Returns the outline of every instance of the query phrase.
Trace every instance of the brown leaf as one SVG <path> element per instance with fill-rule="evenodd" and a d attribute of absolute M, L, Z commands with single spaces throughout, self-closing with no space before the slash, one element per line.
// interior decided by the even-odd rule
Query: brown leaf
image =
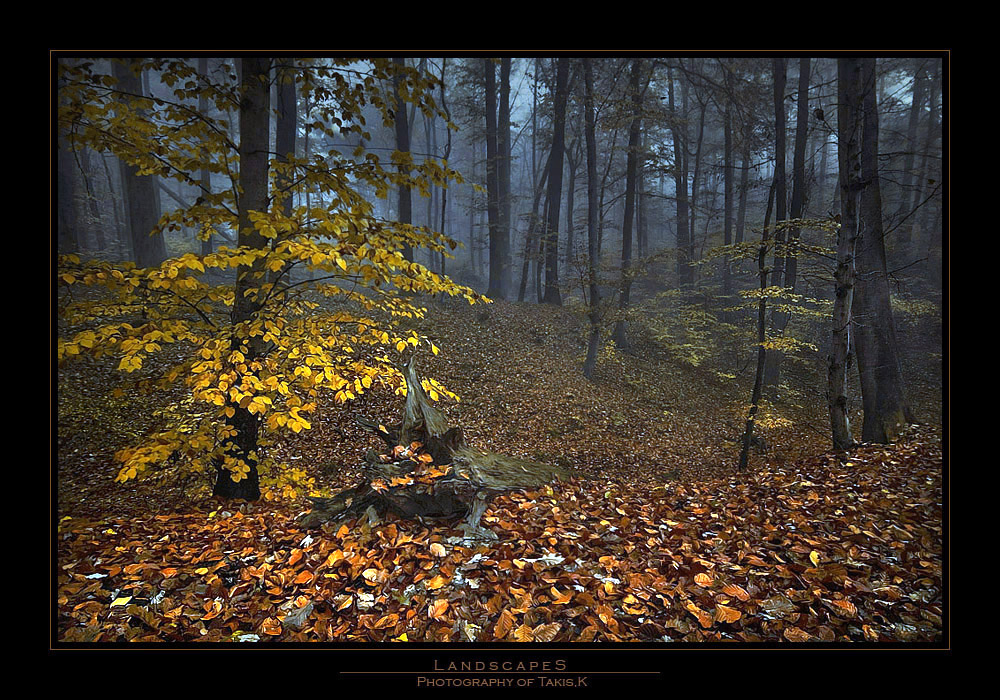
<path fill-rule="evenodd" d="M 533 631 L 534 640 L 541 642 L 549 642 L 553 640 L 558 633 L 560 628 L 560 624 L 555 622 L 545 624 L 541 624 L 534 628 Z"/>
<path fill-rule="evenodd" d="M 788 641 L 795 642 L 807 642 L 813 639 L 812 635 L 797 627 L 787 627 L 784 631 L 783 635 Z"/>

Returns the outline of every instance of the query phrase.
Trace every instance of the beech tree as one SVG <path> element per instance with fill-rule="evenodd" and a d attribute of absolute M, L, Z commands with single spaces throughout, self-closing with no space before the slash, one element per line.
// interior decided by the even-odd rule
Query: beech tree
<path fill-rule="evenodd" d="M 147 182 L 154 174 L 199 187 L 206 171 L 231 183 L 215 192 L 205 190 L 197 202 L 161 218 L 151 237 L 182 226 L 195 228 L 203 239 L 234 229 L 237 243 L 200 255 L 190 253 L 147 266 L 61 255 L 58 264 L 62 318 L 85 329 L 58 339 L 57 352 L 60 363 L 80 355 L 117 356 L 122 372 L 138 373 L 152 356 L 162 354 L 165 368 L 147 377 L 165 387 L 181 385 L 187 390 L 172 424 L 119 453 L 121 482 L 149 473 L 215 473 L 215 494 L 238 498 L 275 497 L 310 485 L 302 472 L 277 463 L 269 450 L 280 433 L 307 430 L 321 396 L 341 405 L 378 386 L 406 393 L 396 357 L 431 342 L 397 326 L 400 320 L 424 315 L 415 295 L 448 294 L 476 302 L 484 298 L 406 258 L 412 247 L 443 253 L 454 243 L 440 233 L 377 217 L 362 187 L 382 198 L 412 188 L 422 192 L 462 180 L 459 174 L 431 157 L 418 164 L 407 150 L 395 150 L 388 166 L 361 145 L 372 139 L 365 120 L 375 114 L 388 126 L 403 118 L 406 104 L 434 112 L 435 77 L 389 60 L 285 60 L 277 73 L 290 79 L 280 89 L 284 102 L 291 78 L 299 95 L 312 101 L 314 120 L 303 126 L 342 146 L 299 159 L 283 140 L 276 158 L 269 151 L 271 58 L 241 60 L 241 79 L 228 70 L 212 80 L 180 58 L 125 61 L 115 70 L 107 60 L 62 63 L 59 126 L 70 146 L 115 154 Z M 143 95 L 117 77 L 124 69 L 136 79 L 143 70 L 155 71 L 173 91 L 173 99 Z M 426 390 L 432 401 L 450 392 L 429 377 Z M 239 114 L 238 143 L 231 138 L 227 110 Z M 101 294 L 76 295 L 79 286 L 100 287 Z M 216 116 L 197 109 L 200 99 L 216 107 Z M 314 206 L 294 205 L 308 191 Z M 292 119 L 292 108 L 285 100 L 285 120 Z"/>
<path fill-rule="evenodd" d="M 852 356 L 852 319 L 856 274 L 856 251 L 862 220 L 859 214 L 859 202 L 862 186 L 860 158 L 861 144 L 861 58 L 838 58 L 838 152 L 841 207 L 841 226 L 837 235 L 835 284 L 835 299 L 833 312 L 832 349 L 828 365 L 828 398 L 834 449 L 845 450 L 855 445 L 849 418 L 848 374 Z"/>
<path fill-rule="evenodd" d="M 861 232 L 857 252 L 857 280 L 854 314 L 855 342 L 864 413 L 862 436 L 863 441 L 883 443 L 891 442 L 913 418 L 905 397 L 891 304 L 887 270 L 878 157 L 879 122 L 875 84 L 876 60 L 861 59 L 860 86 L 861 90 L 862 132 L 860 155 L 861 198 L 859 215 Z"/>

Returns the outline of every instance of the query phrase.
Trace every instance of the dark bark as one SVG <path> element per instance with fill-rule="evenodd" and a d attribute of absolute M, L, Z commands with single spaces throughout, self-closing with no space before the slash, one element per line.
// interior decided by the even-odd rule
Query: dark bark
<path fill-rule="evenodd" d="M 441 84 L 440 88 L 441 96 L 441 106 L 445 116 L 446 122 L 445 128 L 446 134 L 446 142 L 443 158 L 447 162 L 451 156 L 452 144 L 452 131 L 448 124 L 451 119 L 451 114 L 446 101 L 446 87 L 445 79 L 447 67 L 447 57 L 443 57 L 441 71 Z M 442 233 L 446 233 L 446 216 L 448 204 L 448 187 L 443 187 L 441 194 L 440 225 L 438 230 Z M 442 250 L 440 260 L 440 273 L 443 277 L 446 273 L 446 266 L 447 254 Z"/>
<path fill-rule="evenodd" d="M 640 74 L 643 62 L 637 58 L 632 63 L 628 88 L 632 105 L 632 117 L 629 130 L 629 137 L 626 161 L 626 186 L 622 232 L 621 286 L 619 300 L 619 317 L 615 324 L 613 335 L 614 342 L 620 348 L 625 349 L 629 348 L 627 325 L 625 317 L 629 307 L 631 294 L 632 238 L 635 209 L 638 153 L 641 122 L 641 107 Z"/>
<path fill-rule="evenodd" d="M 741 451 L 738 464 L 738 471 L 744 471 L 748 468 L 749 452 L 754 436 L 755 418 L 758 412 L 762 393 L 767 352 L 764 344 L 766 339 L 766 320 L 767 310 L 766 297 L 762 292 L 767 288 L 769 269 L 765 263 L 770 245 L 770 221 L 776 190 L 776 181 L 772 179 L 758 253 L 758 265 L 759 287 L 762 293 L 758 303 L 757 334 L 757 360 L 754 385 L 752 390 L 751 403 L 744 429 L 741 444 Z"/>
<path fill-rule="evenodd" d="M 590 333 L 588 343 L 588 348 L 583 371 L 585 377 L 592 379 L 595 368 L 600 339 L 599 315 L 600 295 L 597 275 L 599 259 L 598 236 L 598 221 L 599 217 L 597 179 L 597 154 L 595 128 L 593 73 L 592 64 L 590 58 L 583 58 L 585 86 L 585 93 L 584 97 L 588 212 L 587 216 L 589 309 Z"/>
<path fill-rule="evenodd" d="M 268 210 L 268 176 L 270 97 L 267 87 L 271 60 L 264 58 L 243 58 L 241 63 L 240 124 L 240 158 L 238 216 L 238 242 L 240 246 L 262 249 L 267 247 L 267 241 L 254 226 L 250 218 L 250 212 Z M 229 424 L 237 433 L 229 442 L 226 455 L 249 468 L 244 478 L 234 481 L 232 471 L 217 463 L 217 477 L 213 494 L 220 497 L 256 500 L 260 497 L 256 452 L 260 419 L 234 402 Z M 250 337 L 249 327 L 260 309 L 259 290 L 266 271 L 263 260 L 259 259 L 251 265 L 242 265 L 238 268 L 234 302 L 231 316 L 233 348 L 241 351 L 248 367 L 262 355 L 263 347 L 259 336 Z"/>
<path fill-rule="evenodd" d="M 861 120 L 860 68 L 861 58 L 840 58 L 838 62 L 838 150 L 841 209 L 841 225 L 837 237 L 834 308 L 833 313 L 832 348 L 828 366 L 828 397 L 833 444 L 835 450 L 847 450 L 854 445 L 849 416 L 848 373 L 851 362 L 854 290 L 856 274 L 855 254 L 859 231 L 858 205 L 861 187 L 860 142 Z"/>
<path fill-rule="evenodd" d="M 549 166 L 547 201 L 548 209 L 545 232 L 545 289 L 542 301 L 549 304 L 562 305 L 561 293 L 559 287 L 558 256 L 558 235 L 560 208 L 562 192 L 562 172 L 563 168 L 567 95 L 569 68 L 569 59 L 561 56 L 556 63 L 556 85 L 554 99 L 554 116 L 552 145 Z"/>
<path fill-rule="evenodd" d="M 489 58 L 483 58 L 482 63 L 485 82 L 485 105 L 487 159 L 486 158 L 487 209 L 489 233 L 489 281 L 487 296 L 495 298 L 503 298 L 504 294 L 503 271 L 504 273 L 502 237 L 500 214 L 500 189 L 498 173 L 497 101 L 496 92 L 495 63 Z"/>
<path fill-rule="evenodd" d="M 501 59 L 500 72 L 499 98 L 497 124 L 497 159 L 498 210 L 500 231 L 499 252 L 501 260 L 501 282 L 502 298 L 509 299 L 512 288 L 511 224 L 511 172 L 510 113 L 510 82 L 511 60 L 509 56 Z"/>
<path fill-rule="evenodd" d="M 724 188 L 723 243 L 726 247 L 732 244 L 734 175 L 733 170 L 732 106 L 731 99 L 727 94 L 724 112 Z M 722 294 L 728 305 L 732 290 L 729 257 L 724 255 L 722 263 Z"/>
<path fill-rule="evenodd" d="M 673 170 L 675 186 L 676 218 L 676 242 L 678 279 L 680 286 L 693 284 L 693 269 L 690 264 L 691 260 L 690 251 L 691 247 L 688 206 L 686 159 L 683 154 L 686 149 L 686 114 L 678 114 L 675 105 L 675 90 L 672 69 L 668 77 L 668 102 L 671 119 L 671 128 L 674 157 L 674 166 Z"/>
<path fill-rule="evenodd" d="M 493 536 L 479 527 L 478 521 L 489 499 L 498 494 L 514 490 L 537 488 L 556 479 L 568 479 L 568 470 L 540 463 L 486 451 L 467 445 L 461 428 L 449 426 L 443 413 L 432 405 L 422 388 L 413 358 L 403 368 L 407 389 L 403 418 L 399 424 L 387 427 L 373 420 L 358 417 L 359 424 L 382 439 L 387 449 L 383 456 L 369 450 L 363 469 L 365 475 L 359 484 L 330 498 L 311 498 L 314 508 L 300 520 L 303 527 L 317 527 L 328 521 L 337 521 L 367 513 L 383 517 L 389 513 L 405 518 L 458 518 L 470 516 L 466 528 L 478 535 Z"/>
<path fill-rule="evenodd" d="M 74 156 L 66 139 L 62 137 L 59 144 L 57 166 L 57 198 L 58 202 L 57 215 L 57 237 L 58 253 L 62 255 L 77 253 L 80 249 L 79 241 L 80 237 L 79 224 L 76 203 L 76 185 Z"/>
<path fill-rule="evenodd" d="M 774 174 L 776 191 L 775 196 L 775 245 L 777 250 L 781 249 L 785 240 L 785 233 L 779 226 L 787 217 L 786 159 L 786 121 L 784 101 L 786 81 L 787 58 L 773 58 L 773 74 L 774 88 L 773 93 L 775 140 L 775 163 Z M 775 258 L 772 283 L 779 286 L 783 283 L 784 257 L 778 254 Z M 764 385 L 768 385 L 767 376 Z"/>
<path fill-rule="evenodd" d="M 396 139 L 396 150 L 409 155 L 410 151 L 409 119 L 407 113 L 406 104 L 401 95 L 403 72 L 405 68 L 405 58 L 397 57 L 392 60 L 396 70 L 393 77 L 395 92 L 396 107 L 393 113 Z M 401 183 L 398 189 L 398 203 L 397 222 L 408 225 L 412 224 L 412 209 L 411 188 L 407 183 Z M 412 246 L 405 243 L 402 247 L 403 256 L 407 261 L 413 262 L 413 253 Z M 408 177 L 409 171 L 408 167 L 400 166 L 399 171 L 401 175 Z"/>
<path fill-rule="evenodd" d="M 167 256 L 165 243 L 162 232 L 155 232 L 160 216 L 158 189 L 155 176 L 151 175 L 142 176 L 138 175 L 138 168 L 121 161 L 121 168 L 124 197 L 128 213 L 127 218 L 135 264 L 140 268 L 157 266 L 165 260 Z M 143 95 L 141 79 L 133 73 L 130 68 L 114 60 L 113 68 L 119 89 L 125 93 Z"/>
<path fill-rule="evenodd" d="M 539 219 L 538 210 L 549 172 L 546 166 L 542 171 L 540 180 L 535 190 L 525 243 L 520 282 L 517 300 L 522 303 L 525 299 L 530 264 L 534 262 L 537 270 L 537 255 L 538 242 L 540 237 L 537 232 Z"/>
<path fill-rule="evenodd" d="M 209 169 L 204 167 L 200 169 L 199 182 L 203 196 L 212 194 L 211 173 Z M 198 72 L 206 81 L 208 78 L 208 61 L 207 57 L 200 57 L 198 60 Z M 213 250 L 213 242 L 210 234 L 205 239 L 201 241 L 201 255 L 210 255 Z M 199 95 L 198 106 L 199 113 L 202 115 L 208 115 L 208 100 L 206 95 Z"/>
<path fill-rule="evenodd" d="M 739 190 L 739 196 L 734 236 L 736 245 L 742 243 L 744 239 L 745 224 L 748 198 L 749 194 L 749 177 L 751 153 L 750 149 L 748 136 L 744 135 L 745 141 L 741 159 L 741 170 Z"/>
<path fill-rule="evenodd" d="M 913 417 L 905 398 L 890 298 L 882 217 L 882 202 L 878 169 L 878 114 L 875 91 L 875 59 L 862 59 L 860 76 L 862 92 L 861 178 L 862 182 L 857 260 L 857 277 L 854 305 L 855 348 L 861 385 L 864 414 L 862 438 L 865 442 L 891 443 Z"/>
<path fill-rule="evenodd" d="M 900 186 L 901 194 L 897 216 L 900 219 L 912 213 L 911 204 L 911 199 L 914 182 L 917 178 L 915 172 L 915 155 L 918 148 L 917 142 L 920 116 L 923 110 L 926 81 L 923 59 L 918 59 L 918 64 L 914 72 L 911 105 L 908 118 L 907 137 L 907 150 L 904 158 L 902 178 Z M 911 242 L 914 222 L 912 217 L 900 227 L 899 244 L 907 252 Z M 919 203 L 919 199 L 912 202 L 913 208 Z"/>
<path fill-rule="evenodd" d="M 805 199 L 805 160 L 809 118 L 808 95 L 810 70 L 810 59 L 802 58 L 799 65 L 798 93 L 793 163 L 793 183 L 790 210 L 790 219 L 802 218 Z M 795 247 L 800 238 L 800 228 L 793 228 L 781 235 L 786 241 L 786 251 L 783 255 L 783 279 L 775 281 L 791 292 L 795 291 L 797 272 L 797 258 L 795 252 Z M 765 385 L 774 387 L 779 383 L 781 367 L 784 353 L 780 351 L 772 351 L 768 358 L 768 365 L 765 372 Z M 787 312 L 775 311 L 772 317 L 772 327 L 775 335 L 782 335 L 785 331 L 789 318 Z"/>

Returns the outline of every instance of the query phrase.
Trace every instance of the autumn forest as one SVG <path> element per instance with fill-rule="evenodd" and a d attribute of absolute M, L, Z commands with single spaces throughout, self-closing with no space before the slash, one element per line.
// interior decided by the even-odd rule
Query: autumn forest
<path fill-rule="evenodd" d="M 947 383 L 949 56 L 946 52 L 863 54 L 553 54 L 341 57 L 203 54 L 152 56 L 51 52 L 51 492 L 51 647 L 187 645 L 396 645 L 504 649 L 708 646 L 948 648 Z M 506 682 L 485 665 L 482 676 L 445 670 L 409 683 L 482 685 Z M 556 662 L 551 677 L 587 686 Z"/>

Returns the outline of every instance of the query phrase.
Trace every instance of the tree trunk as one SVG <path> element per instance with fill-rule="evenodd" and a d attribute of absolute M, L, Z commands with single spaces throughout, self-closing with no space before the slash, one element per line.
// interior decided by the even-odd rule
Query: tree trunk
<path fill-rule="evenodd" d="M 838 62 L 838 152 L 841 199 L 841 227 L 838 232 L 837 240 L 832 348 L 828 371 L 828 398 L 834 450 L 847 450 L 855 444 L 852 436 L 849 416 L 848 375 L 851 359 L 852 312 L 856 272 L 855 254 L 859 232 L 858 203 L 861 189 L 860 160 L 861 103 L 859 82 L 861 58 L 840 58 Z"/>
<path fill-rule="evenodd" d="M 913 417 L 905 399 L 890 299 L 882 218 L 882 205 L 878 167 L 878 113 L 874 89 L 875 63 L 874 58 L 861 60 L 862 111 L 861 164 L 860 239 L 858 243 L 854 322 L 857 329 L 855 341 L 864 412 L 862 439 L 868 442 L 887 443 L 893 441 Z"/>
<path fill-rule="evenodd" d="M 165 260 L 167 256 L 165 243 L 162 232 L 153 233 L 157 226 L 160 215 L 158 192 L 155 176 L 151 175 L 142 176 L 138 175 L 138 168 L 121 161 L 123 191 L 128 213 L 127 218 L 135 264 L 141 268 L 157 266 Z M 118 80 L 118 87 L 122 92 L 141 96 L 143 92 L 141 81 L 130 69 L 119 62 L 113 61 L 115 76 Z"/>
<path fill-rule="evenodd" d="M 498 210 L 500 231 L 499 252 L 501 260 L 501 290 L 503 299 L 509 299 L 512 288 L 511 224 L 511 179 L 510 108 L 510 81 L 511 59 L 509 56 L 501 59 L 500 72 L 499 99 L 497 125 L 497 159 Z"/>
<path fill-rule="evenodd" d="M 911 104 L 908 120 L 906 153 L 904 158 L 902 178 L 900 186 L 901 193 L 897 215 L 900 220 L 904 217 L 913 213 L 910 207 L 913 187 L 916 176 L 914 172 L 915 166 L 915 153 L 918 147 L 917 142 L 920 116 L 924 105 L 925 79 L 925 71 L 923 65 L 923 59 L 917 59 L 917 66 L 914 71 L 913 86 L 911 96 Z M 900 253 L 907 254 L 912 240 L 912 234 L 914 222 L 912 218 L 900 227 L 899 242 L 901 249 Z"/>
<path fill-rule="evenodd" d="M 487 296 L 494 298 L 503 298 L 504 293 L 503 274 L 504 269 L 502 248 L 499 198 L 497 116 L 497 106 L 495 68 L 493 60 L 489 58 L 483 58 L 482 63 L 485 82 L 485 105 L 487 157 L 486 161 L 487 207 L 489 234 L 489 280 Z"/>
<path fill-rule="evenodd" d="M 594 103 L 593 69 L 590 57 L 583 59 L 585 86 L 584 107 L 587 168 L 587 192 L 588 210 L 587 221 L 588 243 L 588 268 L 590 337 L 583 371 L 585 378 L 592 379 L 595 368 L 600 339 L 599 315 L 600 295 L 597 276 L 599 259 L 598 236 L 598 221 L 599 217 L 597 181 L 597 151 L 596 147 Z"/>
<path fill-rule="evenodd" d="M 490 498 L 503 492 L 539 487 L 556 479 L 568 479 L 568 470 L 523 459 L 480 450 L 467 444 L 460 427 L 450 427 L 443 413 L 432 405 L 423 390 L 412 358 L 403 368 L 407 391 L 402 421 L 397 426 L 387 427 L 377 421 L 359 417 L 358 421 L 364 428 L 377 435 L 386 443 L 386 453 L 379 455 L 373 449 L 367 454 L 361 483 L 330 498 L 311 498 L 314 508 L 301 519 L 302 527 L 317 527 L 328 521 L 337 521 L 367 513 L 381 518 L 390 512 L 404 518 L 457 518 L 469 516 L 465 529 L 470 534 L 495 538 L 492 533 L 479 527 L 479 520 Z"/>
<path fill-rule="evenodd" d="M 755 421 L 762 395 L 766 358 L 767 354 L 765 345 L 766 335 L 766 297 L 762 292 L 767 288 L 769 268 L 765 265 L 770 242 L 769 226 L 776 190 L 776 181 L 772 179 L 758 253 L 758 265 L 759 287 L 762 293 L 758 303 L 757 336 L 757 360 L 754 385 L 752 390 L 751 403 L 744 429 L 738 466 L 738 471 L 745 471 L 748 467 L 750 447 L 753 441 Z"/>
<path fill-rule="evenodd" d="M 548 176 L 548 167 L 545 167 L 542 171 L 540 180 L 535 190 L 529 222 L 525 240 L 524 254 L 517 301 L 522 303 L 525 299 L 530 264 L 534 262 L 537 270 L 537 245 L 539 237 L 537 231 L 538 209 Z"/>
<path fill-rule="evenodd" d="M 545 232 L 545 289 L 543 303 L 558 305 L 562 304 L 559 286 L 558 259 L 558 235 L 560 208 L 562 192 L 562 172 L 563 168 L 569 59 L 561 56 L 557 61 L 556 72 L 556 85 L 554 99 L 554 115 L 552 147 L 550 156 L 547 200 L 548 208 Z"/>
<path fill-rule="evenodd" d="M 65 255 L 79 252 L 80 246 L 79 218 L 77 214 L 76 199 L 76 186 L 74 156 L 66 139 L 62 138 L 59 143 L 58 158 L 57 164 L 58 168 L 57 197 L 58 201 L 57 220 L 57 247 L 59 255 Z"/>
<path fill-rule="evenodd" d="M 810 63 L 809 58 L 801 58 L 799 68 L 798 94 L 793 164 L 793 183 L 790 212 L 790 219 L 798 219 L 802 217 L 805 198 L 805 166 L 806 144 L 808 129 L 808 98 Z M 794 292 L 796 283 L 797 269 L 797 259 L 795 253 L 795 246 L 800 237 L 800 229 L 795 228 L 779 235 L 781 239 L 787 240 L 787 249 L 783 256 L 783 279 L 775 279 L 776 283 L 780 282 L 787 291 Z M 779 383 L 781 366 L 784 354 L 779 350 L 773 350 L 769 355 L 767 368 L 765 372 L 765 384 L 774 388 Z M 776 336 L 784 334 L 789 318 L 786 312 L 774 311 L 772 318 L 772 327 Z M 784 179 L 784 167 L 782 163 L 782 179 Z M 782 119 L 784 114 L 782 103 Z"/>
<path fill-rule="evenodd" d="M 674 156 L 674 166 L 673 171 L 675 184 L 676 220 L 676 240 L 678 281 L 681 286 L 693 284 L 693 270 L 689 254 L 690 246 L 688 211 L 686 160 L 683 153 L 686 148 L 686 115 L 679 115 L 675 109 L 674 82 L 671 69 L 668 79 L 668 102 L 671 119 L 671 127 Z"/>
<path fill-rule="evenodd" d="M 405 66 L 405 58 L 397 57 L 392 59 L 396 70 L 393 77 L 395 92 L 396 107 L 394 111 L 394 119 L 397 151 L 410 155 L 410 145 L 409 122 L 407 113 L 406 104 L 401 95 L 402 85 L 402 76 Z M 397 219 L 399 223 L 407 225 L 412 224 L 412 211 L 411 190 L 408 184 L 402 183 L 398 188 L 398 208 Z M 402 248 L 403 257 L 408 261 L 413 262 L 413 254 L 412 245 L 404 244 Z M 409 168 L 400 165 L 400 175 L 409 176 Z"/>
<path fill-rule="evenodd" d="M 211 173 L 207 168 L 201 168 L 199 176 L 199 182 L 201 190 L 201 196 L 206 196 L 212 194 Z M 203 256 L 212 254 L 213 248 L 213 242 L 210 232 L 205 239 L 201 241 L 201 253 Z M 207 57 L 198 57 L 198 72 L 207 82 L 208 78 L 208 61 Z M 199 95 L 198 106 L 199 114 L 204 115 L 208 115 L 208 100 L 206 95 Z"/>
<path fill-rule="evenodd" d="M 629 84 L 629 91 L 632 104 L 632 119 L 630 125 L 628 147 L 626 161 L 626 186 L 622 233 L 621 289 L 619 300 L 619 317 L 615 324 L 613 335 L 614 342 L 620 348 L 625 349 L 629 348 L 627 323 L 624 317 L 630 304 L 633 224 L 635 213 L 637 163 L 641 122 L 641 96 L 639 82 L 639 74 L 642 67 L 642 61 L 636 58 L 632 63 Z"/>
<path fill-rule="evenodd" d="M 732 244 L 733 215 L 733 149 L 732 126 L 732 98 L 727 94 L 724 112 L 724 200 L 723 231 L 723 245 L 728 246 Z M 722 264 L 722 294 L 726 304 L 730 303 L 729 298 L 732 293 L 732 288 L 729 259 L 728 255 L 723 257 Z M 727 320 L 730 312 L 725 312 Z"/>
<path fill-rule="evenodd" d="M 250 248 L 265 249 L 268 242 L 253 225 L 249 213 L 268 211 L 268 176 L 270 97 L 268 89 L 270 58 L 241 58 L 240 131 L 239 155 L 240 159 L 238 215 L 238 244 Z M 217 463 L 217 477 L 213 494 L 220 497 L 256 500 L 260 498 L 259 479 L 255 457 L 259 428 L 259 419 L 237 403 L 230 403 L 234 413 L 228 423 L 237 433 L 229 442 L 226 453 L 227 463 Z M 247 368 L 264 353 L 260 336 L 250 336 L 249 327 L 260 309 L 259 290 L 266 272 L 265 261 L 258 258 L 252 265 L 242 265 L 238 268 L 234 302 L 231 317 L 233 349 L 242 352 Z M 245 471 L 242 476 L 237 476 L 236 470 Z"/>

